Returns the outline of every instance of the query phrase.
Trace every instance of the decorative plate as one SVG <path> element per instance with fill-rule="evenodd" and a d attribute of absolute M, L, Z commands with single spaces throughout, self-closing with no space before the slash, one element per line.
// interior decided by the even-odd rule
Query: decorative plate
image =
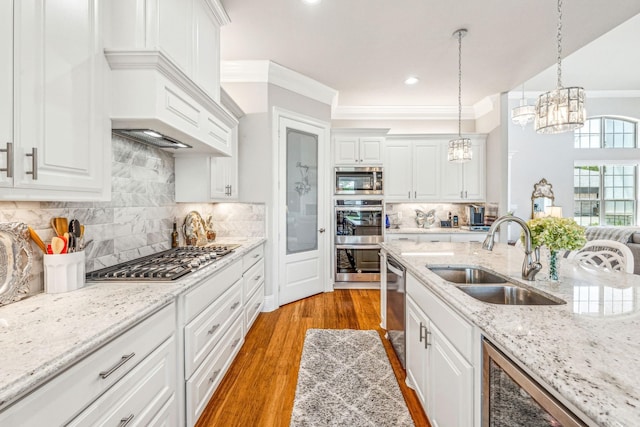
<path fill-rule="evenodd" d="M 0 223 L 0 305 L 5 305 L 19 300 L 27 296 L 29 290 L 28 285 L 29 275 L 32 265 L 33 254 L 29 240 L 30 236 L 27 225 L 23 223 Z"/>
<path fill-rule="evenodd" d="M 183 226 L 183 231 L 185 239 L 187 245 L 202 246 L 206 245 L 208 241 L 204 222 L 200 214 L 196 211 L 190 211 L 185 218 Z"/>

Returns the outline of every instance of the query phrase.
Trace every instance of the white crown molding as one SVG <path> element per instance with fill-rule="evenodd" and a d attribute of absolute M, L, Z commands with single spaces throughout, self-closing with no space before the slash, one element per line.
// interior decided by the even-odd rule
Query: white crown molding
<path fill-rule="evenodd" d="M 332 105 L 337 95 L 337 91 L 311 78 L 268 60 L 250 60 L 246 61 L 222 61 L 221 66 L 221 82 L 226 83 L 236 82 L 267 83 L 272 84 L 329 105 Z"/>
<path fill-rule="evenodd" d="M 231 23 L 231 21 L 226 11 L 222 5 L 219 0 L 205 0 L 206 5 L 207 5 L 213 14 L 219 25 L 222 26 L 227 25 Z"/>
<path fill-rule="evenodd" d="M 332 109 L 332 119 L 335 120 L 458 120 L 458 106 L 337 106 Z M 462 120 L 472 120 L 476 118 L 475 107 L 466 107 L 462 106 Z"/>

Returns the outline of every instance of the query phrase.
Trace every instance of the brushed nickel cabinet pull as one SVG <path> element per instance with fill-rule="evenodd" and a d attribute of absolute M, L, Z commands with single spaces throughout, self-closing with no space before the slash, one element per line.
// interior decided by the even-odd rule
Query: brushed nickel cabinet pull
<path fill-rule="evenodd" d="M 128 361 L 135 356 L 135 355 L 134 351 L 128 355 L 123 355 L 120 360 L 114 366 L 109 369 L 105 371 L 100 372 L 99 374 L 102 379 L 105 379 L 111 375 Z"/>
<path fill-rule="evenodd" d="M 414 198 L 418 199 L 417 198 L 417 191 L 414 191 Z"/>
<path fill-rule="evenodd" d="M 131 414 L 129 417 L 121 419 L 119 425 L 118 423 L 118 427 L 125 427 L 131 422 L 134 417 L 134 414 Z"/>
<path fill-rule="evenodd" d="M 231 306 L 231 310 L 233 310 L 237 308 L 240 304 L 240 302 L 236 302 Z"/>
<path fill-rule="evenodd" d="M 460 191 L 460 197 L 463 198 L 464 198 L 463 193 L 463 191 Z"/>
<path fill-rule="evenodd" d="M 220 324 L 218 324 L 214 325 L 209 331 L 208 329 L 208 335 L 210 335 L 214 333 L 220 326 Z"/>
<path fill-rule="evenodd" d="M 262 276 L 260 275 L 259 275 L 255 277 L 254 280 L 255 281 L 256 281 L 260 280 Z"/>
<path fill-rule="evenodd" d="M 410 195 L 410 191 L 408 191 L 408 198 L 412 197 Z"/>
<path fill-rule="evenodd" d="M 419 342 L 422 342 L 423 338 L 426 338 L 424 337 L 423 336 L 423 332 L 422 334 L 423 329 L 426 330 L 426 327 L 420 321 L 419 330 Z"/>
<path fill-rule="evenodd" d="M 260 256 L 260 254 L 256 254 L 252 257 L 255 259 L 255 258 L 259 258 Z"/>
<path fill-rule="evenodd" d="M 27 153 L 26 156 L 28 157 L 32 157 L 32 171 L 27 171 L 26 174 L 28 175 L 32 175 L 32 180 L 37 180 L 38 178 L 38 173 L 37 169 L 38 159 L 37 148 L 33 147 L 31 153 Z"/>
<path fill-rule="evenodd" d="M 218 376 L 221 371 L 219 368 L 218 370 L 214 371 L 211 377 L 209 378 L 209 382 L 212 383 L 214 382 L 216 377 Z"/>
<path fill-rule="evenodd" d="M 261 303 L 256 303 L 255 308 L 258 309 L 256 308 L 260 307 Z"/>
<path fill-rule="evenodd" d="M 234 340 L 232 344 L 231 343 L 231 348 L 233 348 L 240 342 L 240 338 L 239 338 L 235 340 Z"/>
<path fill-rule="evenodd" d="M 429 341 L 429 337 L 431 334 L 432 333 L 425 328 L 425 348 L 426 350 L 431 343 Z"/>
<path fill-rule="evenodd" d="M 464 192 L 465 196 L 465 198 L 469 198 L 468 197 L 466 189 Z"/>
<path fill-rule="evenodd" d="M 13 177 L 13 157 L 14 159 L 13 143 L 7 141 L 5 149 L 0 149 L 0 152 L 4 152 L 7 153 L 6 158 L 6 168 L 0 168 L 0 172 L 6 172 L 6 176 L 9 178 Z"/>

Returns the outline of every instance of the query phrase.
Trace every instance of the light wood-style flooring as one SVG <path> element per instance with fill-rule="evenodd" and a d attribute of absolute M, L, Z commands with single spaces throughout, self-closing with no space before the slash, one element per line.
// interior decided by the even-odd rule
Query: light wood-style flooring
<path fill-rule="evenodd" d="M 350 289 L 316 295 L 284 306 L 273 312 L 260 314 L 246 338 L 244 345 L 197 423 L 197 427 L 226 426 L 264 426 L 269 427 L 288 426 L 293 405 L 300 359 L 306 330 L 310 328 L 351 329 L 375 329 L 383 336 L 384 331 L 379 326 L 380 292 L 373 290 L 356 290 Z M 382 339 L 416 427 L 430 426 L 415 393 L 404 384 L 405 375 L 396 356 L 387 340 Z"/>

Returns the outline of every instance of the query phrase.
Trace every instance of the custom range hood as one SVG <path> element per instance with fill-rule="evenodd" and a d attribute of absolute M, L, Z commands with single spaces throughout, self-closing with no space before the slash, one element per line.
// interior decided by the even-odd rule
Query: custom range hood
<path fill-rule="evenodd" d="M 161 51 L 145 49 L 133 50 L 115 50 L 105 49 L 105 55 L 111 69 L 111 117 L 113 134 L 137 141 L 173 151 L 178 149 L 187 153 L 203 153 L 226 156 L 231 155 L 231 139 L 238 122 L 234 116 L 221 106 L 211 93 L 204 90 L 166 57 Z"/>

